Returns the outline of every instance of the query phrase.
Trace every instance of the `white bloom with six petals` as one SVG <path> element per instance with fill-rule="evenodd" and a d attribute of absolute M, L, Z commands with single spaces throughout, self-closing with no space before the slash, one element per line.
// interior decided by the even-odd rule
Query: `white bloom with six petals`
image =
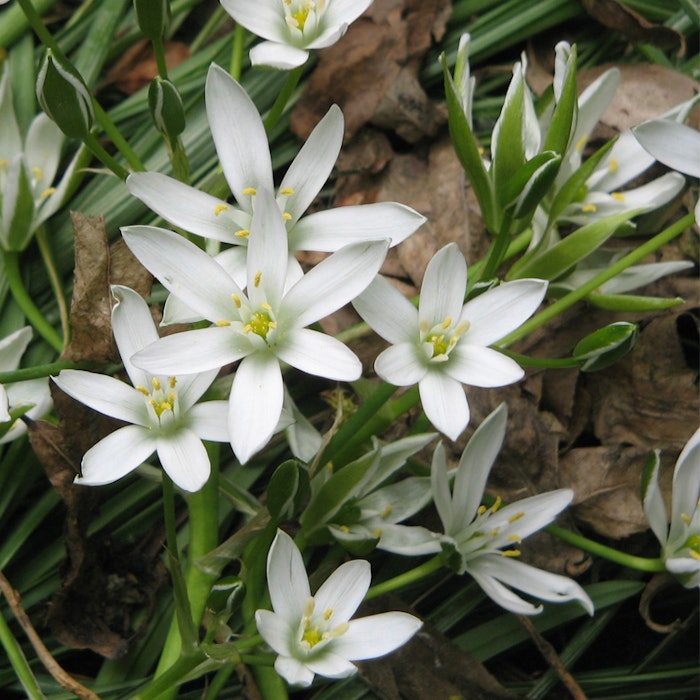
<path fill-rule="evenodd" d="M 371 4 L 372 0 L 256 0 L 221 0 L 222 6 L 236 21 L 250 31 L 267 40 L 253 47 L 249 55 L 252 65 L 264 65 L 286 70 L 303 65 L 308 58 L 310 50 L 325 48 L 337 42 L 345 33 L 349 24 L 358 18 Z"/>
<path fill-rule="evenodd" d="M 283 400 L 283 386 L 280 361 L 308 373 L 340 381 L 353 381 L 361 375 L 361 362 L 347 347 L 333 338 L 306 327 L 343 306 L 364 290 L 378 271 L 385 257 L 389 241 L 376 241 L 349 245 L 327 258 L 291 286 L 287 284 L 288 257 L 287 238 L 283 220 L 271 194 L 264 190 L 257 194 L 247 258 L 247 294 L 242 291 L 235 281 L 217 262 L 191 243 L 169 231 L 152 227 L 137 226 L 121 229 L 126 243 L 143 265 L 153 273 L 170 292 L 175 294 L 191 309 L 214 324 L 209 328 L 187 331 L 163 338 L 136 354 L 131 361 L 148 371 L 173 374 L 217 369 L 241 359 L 230 393 L 229 428 L 231 443 L 237 457 L 243 464 L 267 443 L 279 421 Z"/>
<path fill-rule="evenodd" d="M 461 384 L 483 387 L 503 386 L 518 381 L 524 372 L 516 362 L 488 346 L 517 328 L 535 312 L 545 295 L 547 284 L 544 280 L 526 279 L 504 283 L 463 304 L 467 281 L 467 265 L 456 244 L 452 243 L 439 250 L 427 266 L 423 281 L 418 310 L 385 279 L 379 276 L 353 303 L 359 314 L 377 333 L 393 345 L 379 354 L 374 369 L 383 380 L 400 387 L 418 383 L 423 409 L 433 425 L 454 441 L 469 423 L 469 408 Z"/>
<path fill-rule="evenodd" d="M 388 612 L 350 620 L 369 589 L 371 575 L 369 562 L 362 560 L 346 562 L 336 569 L 312 597 L 302 557 L 292 539 L 279 529 L 269 551 L 267 563 L 267 579 L 273 610 L 257 610 L 255 614 L 256 623 L 261 636 L 278 654 L 275 664 L 276 671 L 291 685 L 309 686 L 316 674 L 333 679 L 346 678 L 358 671 L 352 661 L 374 658 L 390 653 L 408 641 L 423 624 L 418 618 L 403 612 Z"/>
<path fill-rule="evenodd" d="M 210 473 L 210 462 L 202 440 L 225 442 L 229 440 L 226 419 L 227 405 L 225 401 L 210 401 L 197 404 L 216 376 L 216 370 L 176 377 L 151 374 L 133 365 L 130 359 L 137 351 L 157 340 L 158 335 L 146 302 L 134 290 L 115 285 L 112 289 L 117 302 L 112 313 L 113 332 L 125 367 L 134 387 L 111 377 L 80 370 L 63 370 L 53 381 L 66 393 L 97 411 L 130 424 L 113 432 L 88 450 L 82 459 L 82 474 L 74 481 L 87 485 L 100 485 L 114 482 L 136 468 L 156 452 L 163 468 L 177 486 L 189 492 L 197 491 L 206 483 Z"/>

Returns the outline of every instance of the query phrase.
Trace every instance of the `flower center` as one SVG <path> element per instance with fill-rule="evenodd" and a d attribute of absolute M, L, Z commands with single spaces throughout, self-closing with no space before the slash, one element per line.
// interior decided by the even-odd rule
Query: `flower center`
<path fill-rule="evenodd" d="M 173 419 L 177 400 L 177 393 L 175 389 L 177 381 L 176 377 L 168 377 L 168 383 L 167 390 L 163 388 L 161 381 L 156 377 L 152 377 L 152 389 L 150 390 L 142 386 L 135 387 L 146 397 L 148 404 L 155 414 L 159 422 L 163 419 L 165 414 L 170 413 Z"/>
<path fill-rule="evenodd" d="M 257 311 L 253 313 L 246 324 L 243 329 L 244 333 L 254 333 L 267 342 L 269 332 L 277 327 L 276 322 L 271 318 L 269 305 L 264 305 L 269 307 L 263 311 Z"/>
<path fill-rule="evenodd" d="M 302 0 L 302 2 L 295 2 L 292 0 L 283 0 L 285 12 L 285 19 L 288 25 L 292 28 L 303 32 L 310 13 L 316 11 L 317 16 L 322 13 L 325 2 L 324 0 L 318 0 L 315 2 L 312 0 Z"/>
<path fill-rule="evenodd" d="M 700 559 L 700 534 L 695 533 L 689 536 L 684 545 L 684 547 L 689 548 L 690 552 L 690 556 L 696 559 Z"/>
<path fill-rule="evenodd" d="M 450 352 L 455 346 L 460 338 L 469 329 L 470 325 L 468 321 L 462 321 L 452 328 L 453 322 L 452 318 L 448 316 L 443 322 L 428 329 L 427 323 L 421 321 L 421 342 L 427 345 L 426 351 L 429 352 L 429 360 L 432 362 L 444 362 L 448 360 Z"/>
<path fill-rule="evenodd" d="M 313 597 L 309 597 L 305 602 L 301 624 L 301 628 L 302 632 L 300 642 L 302 649 L 307 652 L 322 643 L 341 636 L 348 630 L 349 626 L 347 621 L 333 627 L 331 625 L 331 619 L 334 611 L 330 608 L 326 610 L 321 614 L 315 614 L 315 601 Z"/>

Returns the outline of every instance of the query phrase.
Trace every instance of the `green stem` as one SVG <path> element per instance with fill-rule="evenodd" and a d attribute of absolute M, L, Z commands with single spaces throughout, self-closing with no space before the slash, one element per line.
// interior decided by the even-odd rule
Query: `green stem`
<path fill-rule="evenodd" d="M 118 177 L 122 180 L 126 179 L 129 173 L 126 169 L 121 166 L 100 144 L 94 134 L 88 133 L 85 137 L 84 141 L 86 145 L 97 158 Z"/>
<path fill-rule="evenodd" d="M 290 71 L 284 84 L 275 102 L 264 120 L 265 131 L 269 133 L 279 120 L 283 113 L 285 108 L 301 77 L 305 66 L 300 66 Z"/>
<path fill-rule="evenodd" d="M 0 384 L 7 384 L 34 379 L 47 377 L 57 374 L 64 369 L 86 369 L 91 370 L 99 366 L 94 363 L 78 363 L 67 360 L 63 360 L 43 365 L 38 365 L 34 367 L 5 372 L 0 372 Z"/>
<path fill-rule="evenodd" d="M 63 290 L 63 286 L 56 266 L 54 257 L 45 227 L 42 225 L 36 230 L 35 235 L 39 250 L 43 260 L 56 301 L 59 312 L 63 337 L 65 347 L 70 341 L 70 331 L 69 314 L 66 299 Z"/>
<path fill-rule="evenodd" d="M 246 31 L 242 25 L 237 24 L 234 31 L 230 71 L 231 76 L 237 81 L 240 81 L 242 70 L 243 57 Z"/>
<path fill-rule="evenodd" d="M 42 700 L 46 697 L 41 690 L 35 677 L 19 644 L 12 634 L 3 616 L 0 614 L 0 643 L 4 649 L 17 678 L 22 686 L 29 700 Z"/>
<path fill-rule="evenodd" d="M 543 368 L 560 368 L 579 367 L 581 363 L 572 357 L 568 358 L 538 358 L 520 354 L 504 349 L 499 349 L 503 354 L 515 360 L 520 366 L 524 366 Z"/>
<path fill-rule="evenodd" d="M 501 348 L 506 347 L 548 322 L 595 290 L 606 282 L 641 260 L 678 236 L 695 221 L 694 215 L 690 213 L 625 256 L 580 287 L 558 300 L 530 319 L 517 329 L 498 342 L 496 346 Z"/>
<path fill-rule="evenodd" d="M 121 133 L 114 124 L 108 115 L 97 101 L 93 99 L 93 107 L 97 121 L 100 125 L 105 133 L 130 166 L 133 171 L 145 171 L 146 167 L 133 150 Z"/>
<path fill-rule="evenodd" d="M 2 20 L 0 24 L 0 47 L 8 48 L 24 36 L 28 25 L 32 26 L 23 10 L 21 4 L 16 4 L 7 6 L 3 9 Z M 57 4 L 57 0 L 34 0 L 35 10 L 37 14 L 45 14 L 53 5 Z"/>
<path fill-rule="evenodd" d="M 496 272 L 506 256 L 511 241 L 510 228 L 512 220 L 507 214 L 501 224 L 500 229 L 489 249 L 483 269 L 479 270 L 477 274 L 471 276 L 473 281 L 470 287 L 482 279 L 490 279 L 496 276 Z"/>
<path fill-rule="evenodd" d="M 159 77 L 164 80 L 168 80 L 168 73 L 165 56 L 163 40 L 161 36 L 156 39 L 152 39 L 152 43 L 153 49 L 156 60 Z"/>
<path fill-rule="evenodd" d="M 646 558 L 630 555 L 587 538 L 555 525 L 550 525 L 543 529 L 562 540 L 580 548 L 590 553 L 623 565 L 629 568 L 647 572 L 661 572 L 666 570 L 663 560 L 659 558 Z"/>
<path fill-rule="evenodd" d="M 142 691 L 135 696 L 133 700 L 153 700 L 163 697 L 174 697 L 177 693 L 177 686 L 184 677 L 201 663 L 207 659 L 203 652 L 199 651 L 189 655 L 184 655 L 175 660 L 170 666 L 159 675 Z"/>
<path fill-rule="evenodd" d="M 4 251 L 5 273 L 12 295 L 29 322 L 56 352 L 61 353 L 63 348 L 63 340 L 56 330 L 44 317 L 34 303 L 28 293 L 22 280 L 19 264 L 19 253 Z"/>
<path fill-rule="evenodd" d="M 369 588 L 364 600 L 370 600 L 383 594 L 395 591 L 420 580 L 440 569 L 443 565 L 439 555 L 410 570 Z"/>

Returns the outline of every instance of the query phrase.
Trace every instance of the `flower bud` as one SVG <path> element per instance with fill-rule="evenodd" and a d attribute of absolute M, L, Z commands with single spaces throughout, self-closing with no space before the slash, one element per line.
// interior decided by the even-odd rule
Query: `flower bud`
<path fill-rule="evenodd" d="M 79 74 L 71 67 L 59 61 L 52 51 L 48 50 L 37 80 L 37 97 L 42 108 L 47 114 L 68 137 L 83 139 L 89 133 L 94 121 L 94 115 L 91 96 L 86 85 Z"/>
<path fill-rule="evenodd" d="M 172 82 L 156 77 L 150 84 L 148 96 L 149 108 L 157 129 L 169 139 L 174 140 L 184 131 L 186 123 L 184 108 L 179 92 Z"/>
<path fill-rule="evenodd" d="M 160 39 L 165 35 L 170 19 L 170 7 L 169 0 L 134 0 L 134 7 L 139 27 L 146 38 L 152 41 Z"/>

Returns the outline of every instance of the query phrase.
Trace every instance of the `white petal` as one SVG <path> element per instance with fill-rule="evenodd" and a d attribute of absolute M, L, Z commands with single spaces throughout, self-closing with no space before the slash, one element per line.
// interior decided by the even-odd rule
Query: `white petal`
<path fill-rule="evenodd" d="M 426 415 L 435 427 L 446 435 L 452 440 L 456 440 L 468 425 L 470 416 L 468 404 L 463 388 L 460 383 L 440 371 L 435 370 L 428 372 L 419 384 L 419 389 L 422 405 Z"/>
<path fill-rule="evenodd" d="M 188 492 L 195 492 L 201 489 L 208 480 L 211 469 L 210 459 L 200 438 L 192 431 L 185 429 L 181 429 L 171 434 L 157 438 L 157 451 L 162 467 L 178 487 Z"/>
<path fill-rule="evenodd" d="M 520 326 L 536 311 L 543 299 L 547 288 L 547 282 L 535 279 L 523 279 L 506 283 L 489 290 L 465 304 L 460 317 L 460 321 L 468 321 L 471 325 L 461 341 L 481 345 L 490 345 Z"/>
<path fill-rule="evenodd" d="M 247 225 L 238 225 L 232 215 L 235 211 L 231 206 L 217 198 L 163 174 L 155 172 L 134 172 L 127 178 L 126 183 L 129 192 L 137 197 L 156 213 L 172 224 L 192 233 L 215 240 L 236 244 L 241 242 L 234 234 L 237 230 L 248 228 Z"/>
<path fill-rule="evenodd" d="M 21 358 L 32 338 L 32 330 L 31 326 L 26 326 L 11 333 L 0 340 L 0 370 L 4 372 L 10 372 L 16 370 L 19 366 Z"/>
<path fill-rule="evenodd" d="M 212 400 L 194 405 L 188 412 L 188 424 L 191 430 L 199 436 L 202 440 L 206 440 L 218 442 L 230 442 L 230 437 L 228 429 L 228 402 L 221 400 Z"/>
<path fill-rule="evenodd" d="M 495 387 L 511 384 L 521 379 L 524 373 L 521 367 L 512 359 L 493 349 L 467 343 L 462 339 L 450 354 L 449 359 L 445 364 L 444 371 L 456 380 L 467 385 L 482 387 Z"/>
<path fill-rule="evenodd" d="M 586 183 L 589 189 L 608 192 L 618 189 L 637 177 L 649 168 L 654 162 L 654 158 L 647 153 L 635 138 L 631 131 L 627 130 L 620 135 L 608 154 L 601 162 Z"/>
<path fill-rule="evenodd" d="M 177 234 L 160 228 L 143 226 L 122 227 L 122 234 L 127 245 L 143 265 L 172 293 L 177 295 L 185 304 L 204 318 L 214 322 L 240 318 L 231 295 L 235 294 L 244 298 L 243 293 L 230 276 L 208 255 L 196 246 Z"/>
<path fill-rule="evenodd" d="M 373 330 L 390 343 L 395 344 L 407 342 L 413 343 L 418 340 L 419 334 L 417 309 L 384 277 L 378 275 L 361 294 L 354 299 L 353 306 L 363 319 Z"/>
<path fill-rule="evenodd" d="M 395 202 L 380 202 L 371 204 L 347 206 L 317 212 L 306 216 L 296 223 L 290 232 L 290 248 L 297 250 L 308 250 L 333 252 L 348 244 L 363 241 L 389 239 L 392 247 L 404 240 L 425 222 L 425 217 L 409 207 Z"/>
<path fill-rule="evenodd" d="M 456 243 L 450 243 L 437 252 L 429 262 L 422 282 L 419 306 L 419 318 L 421 323 L 426 323 L 429 328 L 444 321 L 449 318 L 453 321 L 457 320 L 462 309 L 466 289 L 467 275 L 467 267 L 463 256 Z"/>
<path fill-rule="evenodd" d="M 9 404 L 6 390 L 4 385 L 0 384 L 0 423 L 10 421 L 11 417 L 8 410 Z"/>
<path fill-rule="evenodd" d="M 239 205 L 246 211 L 251 211 L 249 195 L 244 194 L 245 188 L 264 189 L 272 193 L 273 186 L 271 161 L 267 137 L 257 109 L 245 90 L 227 73 L 213 63 L 208 72 L 205 91 L 206 110 L 217 153 L 227 181 Z M 254 10 L 262 14 L 269 10 L 269 3 L 256 2 Z"/>
<path fill-rule="evenodd" d="M 264 41 L 252 47 L 249 56 L 252 65 L 268 66 L 274 68 L 282 70 L 291 70 L 304 64 L 309 59 L 309 51 L 285 44 L 272 41 Z"/>
<path fill-rule="evenodd" d="M 700 586 L 700 560 L 690 557 L 670 557 L 666 559 L 666 569 L 675 576 L 679 578 L 683 586 L 687 588 L 695 588 Z"/>
<path fill-rule="evenodd" d="M 481 502 L 489 473 L 501 448 L 505 433 L 507 421 L 507 408 L 505 403 L 498 406 L 479 426 L 469 441 L 460 459 L 453 487 L 453 511 L 461 516 L 460 529 L 464 529 L 473 519 Z"/>
<path fill-rule="evenodd" d="M 315 674 L 303 664 L 295 658 L 284 656 L 278 656 L 274 664 L 275 671 L 292 686 L 299 687 L 308 687 L 312 682 Z"/>
<path fill-rule="evenodd" d="M 698 502 L 700 498 L 700 429 L 693 435 L 683 449 L 678 459 L 674 471 L 673 484 L 671 526 L 669 535 L 669 539 L 674 540 L 684 530 L 683 517 L 692 517 L 698 507 Z"/>
<path fill-rule="evenodd" d="M 359 295 L 370 283 L 377 273 L 385 257 L 388 246 L 386 241 L 360 243 L 347 246 L 324 260 L 311 270 L 288 291 L 282 303 L 279 315 L 293 322 L 296 327 L 306 326 L 332 313 Z"/>
<path fill-rule="evenodd" d="M 369 562 L 362 560 L 354 560 L 345 563 L 338 567 L 326 580 L 314 595 L 316 612 L 326 614 L 330 609 L 329 625 L 333 627 L 349 620 L 355 612 L 364 598 L 371 582 L 371 572 Z"/>
<path fill-rule="evenodd" d="M 560 575 L 547 572 L 511 558 L 494 555 L 486 555 L 476 559 L 468 564 L 468 571 L 476 570 L 481 574 L 499 579 L 506 584 L 542 600 L 553 602 L 565 602 L 577 599 L 592 616 L 594 610 L 593 603 L 583 589 L 572 579 Z"/>
<path fill-rule="evenodd" d="M 405 612 L 388 612 L 357 619 L 350 622 L 348 631 L 336 640 L 333 645 L 333 651 L 351 661 L 380 657 L 397 649 L 408 641 L 422 626 L 421 620 Z"/>
<path fill-rule="evenodd" d="M 262 0 L 252 3 L 248 0 L 222 0 L 221 4 L 228 13 L 239 23 L 254 34 L 267 39 L 282 40 L 286 37 L 283 8 L 279 0 Z"/>
<path fill-rule="evenodd" d="M 652 530 L 659 541 L 663 546 L 668 538 L 668 520 L 663 497 L 658 482 L 658 475 L 660 464 L 661 464 L 658 449 L 653 455 L 654 463 L 646 483 L 643 477 L 642 490 L 642 501 L 643 509 Z M 646 469 L 643 474 L 645 478 L 647 475 Z"/>
<path fill-rule="evenodd" d="M 134 386 L 140 386 L 149 387 L 151 377 L 144 371 L 134 366 L 131 362 L 131 357 L 140 350 L 159 339 L 151 313 L 145 300 L 136 291 L 124 286 L 114 285 L 111 290 L 116 302 L 112 310 L 111 318 L 113 334 L 125 368 Z"/>
<path fill-rule="evenodd" d="M 434 451 L 431 466 L 431 481 L 434 503 L 443 526 L 444 533 L 450 536 L 456 534 L 454 526 L 455 521 L 459 522 L 461 518 L 461 514 L 453 511 L 452 503 L 452 499 L 447 472 L 447 461 L 443 445 L 440 441 Z"/>
<path fill-rule="evenodd" d="M 332 0 L 332 2 L 328 2 L 324 19 L 327 24 L 332 26 L 335 25 L 349 24 L 358 18 L 371 4 L 373 0 Z"/>
<path fill-rule="evenodd" d="M 26 161 L 30 169 L 38 168 L 39 179 L 35 186 L 35 197 L 40 198 L 43 192 L 51 186 L 58 168 L 64 136 L 58 127 L 46 114 L 41 113 L 32 120 L 26 137 L 24 153 Z"/>
<path fill-rule="evenodd" d="M 277 425 L 281 414 L 283 402 L 283 388 L 281 372 L 278 360 L 274 355 L 264 352 L 256 352 L 246 357 L 241 363 L 235 375 L 230 395 L 229 426 L 232 447 L 239 461 L 244 464 L 258 451 L 267 444 Z"/>
<path fill-rule="evenodd" d="M 535 606 L 521 598 L 497 580 L 493 576 L 482 574 L 477 565 L 469 567 L 469 572 L 483 590 L 492 600 L 505 609 L 515 614 L 528 615 L 539 614 L 542 610 L 542 606 Z M 486 558 L 482 557 L 481 559 L 475 560 L 475 565 Z"/>
<path fill-rule="evenodd" d="M 100 485 L 112 483 L 135 469 L 152 455 L 156 447 L 156 442 L 152 435 L 150 430 L 139 426 L 130 425 L 119 429 L 104 438 L 86 452 L 82 461 L 82 477 L 76 477 L 75 483 L 87 485 Z"/>
<path fill-rule="evenodd" d="M 382 527 L 380 540 L 378 545 L 379 549 L 406 556 L 419 556 L 440 553 L 441 547 L 438 535 L 421 526 L 408 526 L 387 524 Z"/>
<path fill-rule="evenodd" d="M 415 343 L 408 343 L 404 342 L 392 346 L 381 352 L 375 361 L 375 370 L 378 375 L 387 382 L 396 386 L 409 386 L 417 383 L 423 379 L 428 371 L 425 360 L 420 355 Z"/>
<path fill-rule="evenodd" d="M 341 656 L 326 649 L 320 655 L 310 657 L 306 662 L 306 666 L 312 671 L 317 674 L 327 678 L 337 679 L 346 678 L 353 675 L 357 672 L 357 667 L 346 659 Z"/>
<path fill-rule="evenodd" d="M 669 119 L 658 119 L 642 123 L 633 129 L 634 135 L 647 152 L 651 154 L 656 160 L 673 169 L 700 179 L 700 132 L 688 126 Z"/>
<path fill-rule="evenodd" d="M 355 354 L 341 342 L 320 332 L 308 329 L 295 329 L 285 335 L 283 341 L 274 348 L 275 354 L 283 361 L 309 374 L 339 381 L 353 381 L 359 378 L 363 369 L 361 363 Z"/>
<path fill-rule="evenodd" d="M 288 169 L 279 187 L 280 192 L 287 188 L 293 189 L 293 194 L 288 196 L 280 195 L 279 202 L 287 204 L 281 208 L 292 216 L 287 226 L 292 227 L 311 204 L 328 178 L 335 163 L 342 144 L 344 125 L 342 112 L 337 105 L 333 105 L 314 129 Z"/>
<path fill-rule="evenodd" d="M 278 530 L 269 551 L 267 561 L 267 579 L 271 602 L 275 613 L 289 625 L 297 626 L 301 620 L 305 603 L 311 595 L 307 575 L 301 554 L 291 537 L 282 530 Z"/>
<path fill-rule="evenodd" d="M 202 372 L 220 368 L 243 357 L 252 351 L 252 346 L 244 334 L 229 327 L 213 327 L 183 332 L 164 337 L 135 354 L 131 359 L 134 364 L 154 374 L 177 375 Z"/>
<path fill-rule="evenodd" d="M 129 423 L 135 423 L 142 426 L 149 426 L 147 410 L 144 396 L 138 391 L 127 384 L 109 376 L 80 370 L 63 370 L 53 380 L 63 391 L 75 399 L 101 413 Z"/>
<path fill-rule="evenodd" d="M 268 645 L 276 652 L 284 656 L 290 656 L 293 652 L 290 642 L 298 627 L 298 620 L 291 624 L 279 615 L 268 610 L 260 609 L 255 612 L 255 618 L 258 631 Z"/>

